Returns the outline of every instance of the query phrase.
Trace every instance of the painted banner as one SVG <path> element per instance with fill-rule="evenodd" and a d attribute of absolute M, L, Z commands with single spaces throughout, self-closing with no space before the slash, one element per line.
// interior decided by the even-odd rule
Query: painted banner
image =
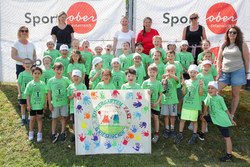
<path fill-rule="evenodd" d="M 146 90 L 88 90 L 84 91 L 76 91 L 77 96 L 74 102 L 75 112 L 74 119 L 75 117 L 76 155 L 99 154 L 123 154 L 151 153 L 151 119 L 150 98 Z"/>

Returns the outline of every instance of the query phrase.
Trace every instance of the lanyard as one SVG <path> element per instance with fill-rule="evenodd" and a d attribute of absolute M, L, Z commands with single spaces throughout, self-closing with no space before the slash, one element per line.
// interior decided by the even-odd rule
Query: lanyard
<path fill-rule="evenodd" d="M 22 44 L 25 49 L 27 58 L 28 58 L 28 43 L 26 44 Z"/>

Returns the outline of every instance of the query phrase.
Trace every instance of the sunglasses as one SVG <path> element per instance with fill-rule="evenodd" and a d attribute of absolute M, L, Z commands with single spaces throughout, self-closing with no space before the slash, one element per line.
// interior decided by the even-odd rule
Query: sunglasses
<path fill-rule="evenodd" d="M 28 33 L 28 30 L 21 30 L 19 31 L 23 33 L 24 32 Z"/>
<path fill-rule="evenodd" d="M 229 31 L 229 34 L 237 34 L 237 31 Z"/>
<path fill-rule="evenodd" d="M 196 20 L 198 17 L 197 16 L 195 17 L 190 18 L 190 20 Z"/>

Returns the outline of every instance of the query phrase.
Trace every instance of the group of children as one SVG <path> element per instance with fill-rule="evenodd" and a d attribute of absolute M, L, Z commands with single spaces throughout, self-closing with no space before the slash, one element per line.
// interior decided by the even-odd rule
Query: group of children
<path fill-rule="evenodd" d="M 100 89 L 148 89 L 148 93 L 151 98 L 151 113 L 153 114 L 154 128 L 155 132 L 152 139 L 153 144 L 157 142 L 159 138 L 159 115 L 163 115 L 165 124 L 164 137 L 171 136 L 177 145 L 182 139 L 184 126 L 186 121 L 192 121 L 193 134 L 189 140 L 189 144 L 195 144 L 196 138 L 203 140 L 206 129 L 207 122 L 212 122 L 217 125 L 225 139 L 227 144 L 227 155 L 221 159 L 221 161 L 232 160 L 232 145 L 228 130 L 229 126 L 236 125 L 229 113 L 222 97 L 217 94 L 218 86 L 214 80 L 217 75 L 216 67 L 213 64 L 214 58 L 214 54 L 209 50 L 210 42 L 206 40 L 202 41 L 202 47 L 204 51 L 198 57 L 199 66 L 193 64 L 194 59 L 191 53 L 187 52 L 188 44 L 186 40 L 181 41 L 181 53 L 175 53 L 176 46 L 174 41 L 169 41 L 167 47 L 167 51 L 161 48 L 162 40 L 160 36 L 154 36 L 153 41 L 154 47 L 147 56 L 143 52 L 143 44 L 139 42 L 135 44 L 135 53 L 129 54 L 130 46 L 129 42 L 122 43 L 123 54 L 119 57 L 115 57 L 111 54 L 113 46 L 109 44 L 104 48 L 106 53 L 102 54 L 103 49 L 101 45 L 96 45 L 95 50 L 95 56 L 89 49 L 89 43 L 86 39 L 82 43 L 82 47 L 79 47 L 80 42 L 76 38 L 72 42 L 72 48 L 69 49 L 67 45 L 61 45 L 59 52 L 54 49 L 55 44 L 53 40 L 48 40 L 47 43 L 48 50 L 44 53 L 43 62 L 44 67 L 43 71 L 40 67 L 31 67 L 31 59 L 25 59 L 23 64 L 25 71 L 20 74 L 18 80 L 18 95 L 22 116 L 21 125 L 26 124 L 25 114 L 26 106 L 29 112 L 29 140 L 33 140 L 34 136 L 34 122 L 36 117 L 38 124 L 37 142 L 42 141 L 42 114 L 47 108 L 51 111 L 52 127 L 51 142 L 56 143 L 60 133 L 56 133 L 57 119 L 61 116 L 61 126 L 60 141 L 63 142 L 67 139 L 65 131 L 68 116 L 70 112 L 74 130 L 74 109 L 73 98 L 76 97 L 75 90 Z M 175 135 L 175 116 L 180 115 L 179 133 Z M 198 117 L 200 112 L 202 125 L 201 130 L 197 134 L 198 128 Z M 69 141 L 75 142 L 75 136 L 73 135 Z"/>

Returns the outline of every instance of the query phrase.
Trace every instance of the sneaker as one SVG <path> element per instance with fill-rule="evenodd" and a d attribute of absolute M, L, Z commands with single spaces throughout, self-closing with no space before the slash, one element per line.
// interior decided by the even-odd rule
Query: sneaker
<path fill-rule="evenodd" d="M 159 137 L 159 135 L 154 135 L 153 139 L 152 137 L 152 142 L 155 143 L 158 141 Z"/>
<path fill-rule="evenodd" d="M 33 140 L 34 138 L 34 131 L 29 131 L 29 140 Z"/>
<path fill-rule="evenodd" d="M 21 126 L 24 126 L 26 123 L 26 119 L 22 119 L 21 122 Z"/>
<path fill-rule="evenodd" d="M 202 141 L 204 141 L 204 133 L 200 132 L 197 132 L 198 136 L 198 138 Z"/>
<path fill-rule="evenodd" d="M 188 127 L 189 130 L 193 131 L 193 123 L 192 121 Z"/>
<path fill-rule="evenodd" d="M 42 133 L 37 133 L 37 142 L 41 142 L 42 140 Z"/>
<path fill-rule="evenodd" d="M 51 119 L 52 121 L 52 117 L 50 116 L 46 119 L 50 121 Z"/>
<path fill-rule="evenodd" d="M 62 143 L 65 142 L 66 138 L 66 134 L 65 133 L 61 133 L 60 138 L 60 140 Z"/>
<path fill-rule="evenodd" d="M 170 130 L 165 129 L 164 134 L 163 132 L 163 137 L 168 138 L 168 137 L 169 133 L 168 135 L 169 131 Z"/>
<path fill-rule="evenodd" d="M 30 119 L 28 119 L 27 124 L 28 128 L 29 127 L 30 121 Z"/>
<path fill-rule="evenodd" d="M 176 136 L 176 138 L 174 142 L 176 144 L 177 144 L 183 139 L 183 135 L 179 134 Z"/>
<path fill-rule="evenodd" d="M 180 122 L 181 119 L 181 113 L 179 112 L 177 112 L 177 117 Z"/>
<path fill-rule="evenodd" d="M 70 137 L 70 142 L 75 142 L 75 135 L 72 135 L 71 139 Z"/>
<path fill-rule="evenodd" d="M 194 145 L 197 137 L 192 135 L 192 136 L 189 141 L 188 144 L 193 145 Z"/>
<path fill-rule="evenodd" d="M 224 157 L 218 159 L 222 162 L 225 162 L 232 161 L 233 157 L 232 159 L 232 156 L 227 155 Z"/>
<path fill-rule="evenodd" d="M 170 135 L 173 139 L 175 136 L 175 131 L 173 130 L 170 131 Z"/>
<path fill-rule="evenodd" d="M 52 143 L 55 143 L 57 141 L 59 134 L 60 133 L 56 133 L 51 135 L 51 139 Z"/>

